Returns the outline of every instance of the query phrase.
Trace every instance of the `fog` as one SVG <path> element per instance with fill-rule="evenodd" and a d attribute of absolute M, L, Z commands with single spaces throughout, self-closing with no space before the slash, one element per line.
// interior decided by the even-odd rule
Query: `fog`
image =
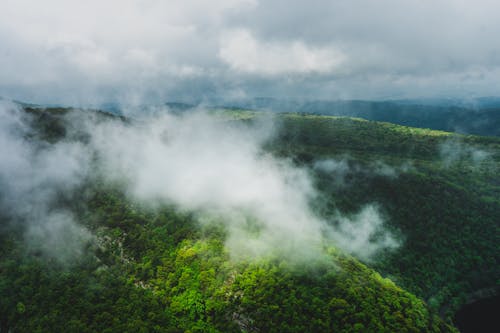
<path fill-rule="evenodd" d="M 24 229 L 28 248 L 35 252 L 40 252 L 44 256 L 64 263 L 73 260 L 81 254 L 85 245 L 92 237 L 89 231 L 76 222 L 71 212 L 65 207 L 58 207 L 58 200 L 64 197 L 71 197 L 71 193 L 82 183 L 87 174 L 90 156 L 88 148 L 79 143 L 62 142 L 51 145 L 45 145 L 32 137 L 32 133 L 29 116 L 20 110 L 18 106 L 7 102 L 0 102 L 0 204 L 1 214 L 4 218 L 2 223 L 16 224 Z"/>
<path fill-rule="evenodd" d="M 313 186 L 309 170 L 295 166 L 291 161 L 277 158 L 264 151 L 262 145 L 277 131 L 270 118 L 259 121 L 253 126 L 246 125 L 212 116 L 200 111 L 181 116 L 165 115 L 143 120 L 139 126 L 123 126 L 113 121 L 93 128 L 92 143 L 103 162 L 104 173 L 122 179 L 127 179 L 132 197 L 149 204 L 155 202 L 171 202 L 186 210 L 203 211 L 225 223 L 229 232 L 226 244 L 234 256 L 258 256 L 272 254 L 292 256 L 309 260 L 321 254 L 323 248 L 330 241 L 352 254 L 362 254 L 362 258 L 369 258 L 380 250 L 395 246 L 396 242 L 388 233 L 381 241 L 370 238 L 376 232 L 383 232 L 382 219 L 376 209 L 370 208 L 350 219 L 339 216 L 337 224 L 324 220 L 311 209 L 311 204 L 318 199 L 319 194 Z M 340 243 L 332 235 L 337 239 L 345 237 L 356 238 L 356 242 Z M 354 232 L 357 228 L 362 237 L 358 238 Z M 205 217 L 202 221 L 213 220 Z"/>
<path fill-rule="evenodd" d="M 493 155 L 486 150 L 477 148 L 470 144 L 463 142 L 463 139 L 459 136 L 452 136 L 440 144 L 438 147 L 439 156 L 442 161 L 444 167 L 450 167 L 455 166 L 460 163 L 466 162 L 470 166 L 474 168 L 480 167 L 485 162 L 489 161 Z"/>
<path fill-rule="evenodd" d="M 369 163 L 361 164 L 347 154 L 334 158 L 320 159 L 315 161 L 312 167 L 317 171 L 331 176 L 331 178 L 336 186 L 344 187 L 353 185 L 348 181 L 348 177 L 354 177 L 358 175 L 379 176 L 394 179 L 398 178 L 400 174 L 413 170 L 414 167 L 410 160 L 403 163 L 397 164 L 389 164 L 382 160 L 369 161 Z"/>
<path fill-rule="evenodd" d="M 276 255 L 303 262 L 322 257 L 326 246 L 334 246 L 368 261 L 381 251 L 394 248 L 399 244 L 395 238 L 384 226 L 384 219 L 374 205 L 363 207 L 358 214 L 344 216 L 338 211 L 334 220 L 326 220 L 311 208 L 313 204 L 320 201 L 320 195 L 313 185 L 310 170 L 296 165 L 289 160 L 276 157 L 265 151 L 263 146 L 276 132 L 275 122 L 269 118 L 257 120 L 252 124 L 232 120 L 200 110 L 180 116 L 161 111 L 132 122 L 124 122 L 116 118 L 98 121 L 79 112 L 69 113 L 65 118 L 69 129 L 66 138 L 71 138 L 76 132 L 88 134 L 88 143 L 66 139 L 51 145 L 39 144 L 39 140 L 29 139 L 29 117 L 15 105 L 4 105 L 0 108 L 2 129 L 0 138 L 1 154 L 2 209 L 10 215 L 14 223 L 22 223 L 25 227 L 25 238 L 28 244 L 49 256 L 60 256 L 61 262 L 78 253 L 92 237 L 89 231 L 76 222 L 70 211 L 57 207 L 57 197 L 63 195 L 69 197 L 83 181 L 97 173 L 104 175 L 106 181 L 123 183 L 130 199 L 153 209 L 165 204 L 172 204 L 180 210 L 195 212 L 200 224 L 223 223 L 227 231 L 226 247 L 233 259 Z"/>

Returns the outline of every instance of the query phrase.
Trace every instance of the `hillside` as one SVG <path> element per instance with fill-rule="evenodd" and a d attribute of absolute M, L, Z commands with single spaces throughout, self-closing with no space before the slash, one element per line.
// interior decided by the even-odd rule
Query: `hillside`
<path fill-rule="evenodd" d="M 22 145 L 28 144 L 36 154 L 63 145 L 76 145 L 76 155 L 89 154 L 89 158 L 77 163 L 88 163 L 90 171 L 72 186 L 57 185 L 52 193 L 39 192 L 52 199 L 42 209 L 50 218 L 53 211 L 71 212 L 75 225 L 64 225 L 62 237 L 81 225 L 87 231 L 68 238 L 76 243 L 83 239 L 83 246 L 73 253 L 44 233 L 42 246 L 29 240 L 34 225 L 17 221 L 31 219 L 7 193 L 2 193 L 2 222 L 0 232 L 0 306 L 1 332 L 184 332 L 332 332 L 454 332 L 451 322 L 452 314 L 477 290 L 498 290 L 500 187 L 498 176 L 500 157 L 500 139 L 453 135 L 449 133 L 349 118 L 291 114 L 278 115 L 274 120 L 276 133 L 263 141 L 264 152 L 293 166 L 292 171 L 307 170 L 318 193 L 311 204 L 317 214 L 334 224 L 356 215 L 366 207 L 376 206 L 387 225 L 387 231 L 398 237 L 398 246 L 377 250 L 375 258 L 341 244 L 342 240 L 322 244 L 319 257 L 302 259 L 300 251 L 285 255 L 279 252 L 265 252 L 261 255 L 236 258 L 230 242 L 234 236 L 232 227 L 200 209 L 190 209 L 169 201 L 152 204 L 131 195 L 127 179 L 109 176 L 99 162 L 103 151 L 94 150 L 94 132 L 107 123 L 119 124 L 118 138 L 106 130 L 102 145 L 114 147 L 120 140 L 127 141 L 127 129 L 136 126 L 148 128 L 144 123 L 90 111 L 26 109 L 12 128 L 23 133 Z M 245 128 L 262 122 L 260 113 L 241 111 L 214 112 L 218 121 Z M 265 234 L 265 225 L 246 217 L 244 230 L 249 242 Z M 373 234 L 367 245 L 376 244 L 383 234 Z M 173 134 L 160 139 L 169 144 L 177 139 Z M 45 232 L 58 232 L 58 224 L 52 223 Z M 62 178 L 66 165 L 60 163 L 50 168 L 60 168 Z M 117 155 L 127 154 L 127 150 L 119 150 Z M 40 197 L 31 198 L 38 206 Z M 151 149 L 145 140 L 144 151 Z M 91 127 L 81 126 L 90 120 Z"/>
<path fill-rule="evenodd" d="M 329 101 L 317 100 L 305 101 L 283 100 L 271 98 L 258 98 L 232 104 L 236 107 L 277 112 L 293 112 L 309 114 L 354 117 L 359 117 L 370 120 L 387 122 L 402 125 L 461 133 L 488 136 L 500 136 L 500 106 L 498 98 L 481 98 L 468 101 L 440 99 L 371 101 L 359 100 L 345 100 Z"/>
<path fill-rule="evenodd" d="M 405 240 L 401 248 L 374 264 L 376 268 L 392 277 L 402 285 L 428 301 L 430 305 L 449 314 L 471 294 L 476 290 L 498 288 L 497 280 L 499 275 L 498 263 L 500 256 L 497 245 L 499 240 L 500 200 L 500 185 L 498 177 L 500 157 L 500 140 L 493 138 L 453 135 L 449 133 L 367 121 L 359 119 L 288 115 L 284 117 L 284 136 L 279 139 L 275 149 L 313 167 L 330 160 L 331 167 L 316 168 L 317 185 L 341 210 L 352 211 L 367 202 L 378 202 L 384 209 L 390 224 L 401 232 Z"/>

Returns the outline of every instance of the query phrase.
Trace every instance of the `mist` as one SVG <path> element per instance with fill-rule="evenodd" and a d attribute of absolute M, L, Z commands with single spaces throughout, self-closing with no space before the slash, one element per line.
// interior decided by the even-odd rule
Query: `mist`
<path fill-rule="evenodd" d="M 459 136 L 453 136 L 441 143 L 438 147 L 439 156 L 442 162 L 444 167 L 450 167 L 455 166 L 460 163 L 466 162 L 470 166 L 474 168 L 478 168 L 485 162 L 490 161 L 492 154 L 486 150 L 480 149 L 464 142 Z"/>
<path fill-rule="evenodd" d="M 2 101 L 0 105 L 0 204 L 1 214 L 4 218 L 3 222 L 23 231 L 27 245 L 27 250 L 62 263 L 68 263 L 81 255 L 84 247 L 92 238 L 91 233 L 85 228 L 76 222 L 72 212 L 65 207 L 59 207 L 58 202 L 63 197 L 71 198 L 72 193 L 84 180 L 87 175 L 90 155 L 88 149 L 80 143 L 60 142 L 49 145 L 33 138 L 30 116 L 13 103 Z"/>
<path fill-rule="evenodd" d="M 72 192 L 87 178 L 95 174 L 102 175 L 107 182 L 124 184 L 128 198 L 152 210 L 168 203 L 184 211 L 195 212 L 200 226 L 222 223 L 227 231 L 226 247 L 233 260 L 248 259 L 274 255 L 301 262 L 323 257 L 327 246 L 335 246 L 364 260 L 369 260 L 380 251 L 397 247 L 398 243 L 393 235 L 384 228 L 384 219 L 375 206 L 363 207 L 358 214 L 347 217 L 338 212 L 333 220 L 327 220 L 312 209 L 312 204 L 319 201 L 320 194 L 314 187 L 309 169 L 295 165 L 291 160 L 275 157 L 262 147 L 277 131 L 275 121 L 267 117 L 248 123 L 234 120 L 202 110 L 175 115 L 159 109 L 145 117 L 128 122 L 115 118 L 97 121 L 95 117 L 83 115 L 82 111 L 71 112 L 64 117 L 68 128 L 66 139 L 45 147 L 38 147 L 36 142 L 25 140 L 28 130 L 21 110 L 11 105 L 2 109 L 2 150 L 1 179 L 3 183 L 2 208 L 15 212 L 15 219 L 26 225 L 26 242 L 50 256 L 62 255 L 62 261 L 81 252 L 82 246 L 92 237 L 89 231 L 77 223 L 70 212 L 53 208 L 58 195 Z M 89 138 L 85 144 L 71 139 L 82 132 Z M 12 154 L 8 149 L 14 149 L 20 153 Z"/>
<path fill-rule="evenodd" d="M 182 209 L 192 211 L 201 211 L 206 214 L 200 221 L 204 223 L 215 220 L 222 221 L 228 229 L 226 245 L 233 257 L 253 257 L 274 254 L 306 260 L 321 256 L 324 247 L 331 244 L 367 260 L 380 250 L 396 247 L 397 242 L 392 235 L 383 228 L 383 219 L 373 206 L 363 208 L 359 214 L 348 218 L 339 213 L 335 221 L 327 221 L 312 210 L 311 204 L 318 201 L 320 195 L 313 185 L 310 170 L 294 165 L 291 160 L 277 158 L 264 150 L 263 146 L 278 130 L 272 119 L 268 118 L 257 120 L 253 125 L 245 124 L 209 115 L 204 110 L 179 116 L 168 114 L 144 120 L 137 126 L 123 126 L 112 121 L 93 128 L 92 145 L 97 150 L 102 161 L 103 173 L 121 179 L 127 179 L 130 196 L 147 204 L 167 202 L 173 203 Z M 350 239 L 344 243 L 339 240 L 344 238 Z M 384 237 L 372 237 L 381 233 Z"/>
<path fill-rule="evenodd" d="M 357 160 L 344 153 L 342 156 L 335 158 L 320 159 L 315 161 L 312 166 L 313 170 L 330 176 L 334 184 L 338 187 L 343 187 L 352 185 L 349 180 L 358 175 L 375 176 L 386 177 L 392 179 L 397 179 L 401 173 L 404 173 L 414 169 L 413 165 L 409 160 L 399 164 L 389 164 L 382 160 L 377 160 L 362 164 L 356 161 Z"/>

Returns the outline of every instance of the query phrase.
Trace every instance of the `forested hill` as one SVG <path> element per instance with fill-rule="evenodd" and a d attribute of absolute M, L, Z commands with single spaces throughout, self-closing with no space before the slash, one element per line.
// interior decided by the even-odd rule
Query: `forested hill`
<path fill-rule="evenodd" d="M 6 107 L 2 116 L 10 121 L 1 139 L 15 146 L 28 156 L 25 165 L 37 167 L 33 172 L 18 172 L 22 168 L 2 165 L 0 183 L 10 185 L 12 174 L 35 177 L 33 182 L 18 181 L 16 186 L 2 186 L 0 238 L 0 332 L 456 332 L 451 319 L 453 312 L 477 290 L 498 291 L 500 188 L 498 176 L 500 156 L 500 139 L 466 136 L 349 118 L 282 114 L 273 120 L 275 133 L 262 142 L 264 159 L 274 158 L 292 165 L 289 170 L 306 170 L 317 192 L 311 204 L 317 214 L 341 232 L 344 220 L 353 219 L 367 205 L 383 219 L 385 227 L 365 244 L 378 245 L 386 232 L 398 239 L 389 248 L 381 247 L 376 256 L 365 256 L 358 248 L 349 253 L 349 244 L 325 242 L 320 257 L 313 260 L 297 260 L 302 254 L 297 250 L 292 256 L 271 252 L 255 257 L 234 257 L 232 225 L 219 220 L 217 214 L 206 217 L 205 212 L 167 201 L 148 202 L 131 195 L 128 180 L 109 176 L 99 161 L 103 150 L 97 151 L 93 145 L 101 144 L 119 157 L 127 153 L 126 146 L 116 152 L 116 143 L 130 139 L 145 140 L 142 133 L 156 133 L 146 124 L 93 111 L 30 108 L 16 112 Z M 241 111 L 216 111 L 211 114 L 220 122 L 246 127 L 267 121 L 260 113 Z M 265 233 L 265 226 L 249 218 L 243 230 L 248 239 L 240 239 L 242 248 Z M 175 145 L 177 132 L 175 127 L 172 132 L 159 135 L 161 145 Z M 353 226 L 354 233 L 362 233 L 367 220 L 359 219 Z M 119 128 L 119 132 L 105 131 L 116 127 L 105 127 L 98 141 L 92 136 L 110 123 Z M 150 141 L 137 141 L 143 151 L 151 151 Z M 126 131 L 135 126 L 146 128 L 140 134 Z M 133 187 L 133 191 L 143 193 L 149 189 Z M 125 175 L 134 175 L 133 170 L 124 168 Z M 141 177 L 157 172 L 154 167 Z M 154 192 L 154 200 L 163 192 Z"/>
<path fill-rule="evenodd" d="M 469 103 L 456 101 L 426 100 L 378 101 L 350 100 L 328 101 L 294 101 L 269 98 L 257 98 L 239 103 L 233 103 L 235 107 L 282 112 L 294 112 L 310 114 L 339 116 L 358 117 L 370 120 L 395 123 L 400 125 L 440 130 L 465 134 L 471 134 L 487 136 L 500 136 L 500 104 L 498 99 L 479 99 Z"/>
<path fill-rule="evenodd" d="M 171 112 L 180 113 L 196 109 L 200 107 L 211 109 L 239 109 L 280 113 L 299 113 L 315 115 L 324 115 L 350 117 L 357 117 L 369 120 L 392 123 L 405 126 L 434 129 L 468 135 L 491 136 L 500 137 L 500 98 L 479 98 L 468 101 L 440 99 L 371 101 L 367 100 L 314 100 L 306 101 L 284 100 L 272 98 L 256 98 L 237 102 L 217 101 L 206 102 L 202 105 L 195 102 L 191 103 L 177 102 L 166 102 L 160 107 L 167 107 Z M 101 106 L 106 112 L 121 115 L 120 104 L 108 103 Z M 140 107 L 144 113 L 148 111 L 149 105 Z M 23 104 L 29 107 L 38 107 L 30 104 Z"/>
<path fill-rule="evenodd" d="M 358 119 L 295 115 L 291 114 L 283 116 L 283 134 L 275 148 L 279 152 L 293 155 L 299 163 L 310 165 L 315 171 L 317 185 L 336 207 L 346 211 L 354 211 L 366 202 L 378 202 L 390 217 L 387 221 L 401 232 L 405 240 L 400 249 L 373 264 L 379 271 L 394 278 L 397 282 L 428 301 L 431 306 L 440 309 L 442 314 L 449 315 L 472 294 L 478 290 L 498 291 L 498 286 L 500 252 L 497 246 L 500 236 L 500 180 L 498 176 L 500 164 L 500 139 L 474 136 L 462 136 L 445 132 L 399 126 L 388 123 L 379 123 Z"/>

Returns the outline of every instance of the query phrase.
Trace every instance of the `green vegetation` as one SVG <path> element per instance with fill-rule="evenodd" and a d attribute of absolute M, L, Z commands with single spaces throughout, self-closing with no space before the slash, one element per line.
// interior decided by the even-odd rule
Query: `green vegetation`
<path fill-rule="evenodd" d="M 409 128 L 387 123 L 378 123 L 359 119 L 318 116 L 304 116 L 292 114 L 283 116 L 283 133 L 271 147 L 282 155 L 293 156 L 300 163 L 313 166 L 314 162 L 326 158 L 347 158 L 352 167 L 346 176 L 349 185 L 339 186 L 336 182 L 337 175 L 316 171 L 316 184 L 337 208 L 345 212 L 355 211 L 364 204 L 374 202 L 383 207 L 392 228 L 400 232 L 404 239 L 403 245 L 398 251 L 388 254 L 375 263 L 373 267 L 424 299 L 444 316 L 449 318 L 472 292 L 483 289 L 498 289 L 499 266 L 500 255 L 498 248 L 500 229 L 500 181 L 498 177 L 500 157 L 500 139 L 494 138 L 453 135 L 449 133 L 425 129 Z M 465 153 L 457 155 L 456 159 L 445 164 L 446 156 L 440 156 L 440 148 L 449 141 L 461 143 L 449 149 L 469 151 L 480 150 L 488 153 L 488 157 L 480 161 L 476 161 Z M 395 168 L 411 163 L 392 178 L 370 171 L 379 160 Z"/>
<path fill-rule="evenodd" d="M 474 103 L 467 104 L 456 101 L 421 100 L 381 101 L 348 100 L 326 101 L 307 101 L 301 102 L 290 100 L 280 100 L 269 98 L 257 100 L 248 104 L 253 108 L 283 112 L 298 112 L 306 114 L 314 114 L 349 117 L 358 117 L 369 120 L 394 123 L 400 125 L 423 128 L 429 128 L 446 131 L 487 136 L 500 136 L 500 110 L 498 100 L 476 99 Z"/>
<path fill-rule="evenodd" d="M 498 242 L 500 214 L 500 180 L 497 175 L 500 158 L 500 139 L 491 138 L 452 136 L 448 133 L 355 119 L 293 114 L 278 115 L 279 133 L 266 147 L 273 154 L 290 158 L 296 163 L 310 168 L 317 186 L 325 199 L 316 206 L 327 217 L 336 210 L 346 213 L 356 212 L 363 204 L 376 203 L 381 207 L 391 229 L 403 238 L 402 246 L 395 251 L 385 253 L 375 261 L 364 263 L 333 248 L 325 249 L 331 261 L 308 267 L 298 267 L 284 259 L 269 257 L 254 261 L 233 261 L 224 246 L 226 231 L 219 225 L 199 226 L 194 212 L 182 212 L 170 205 L 149 209 L 127 197 L 118 185 L 108 183 L 96 177 L 79 188 L 79 200 L 59 203 L 71 209 L 80 223 L 92 231 L 95 236 L 79 259 L 69 265 L 49 259 L 24 247 L 23 231 L 4 218 L 0 230 L 0 332 L 262 332 L 455 332 L 449 318 L 474 290 L 498 287 Z M 65 136 L 63 112 L 28 111 L 38 115 L 39 134 L 35 139 L 53 143 Z M 465 153 L 446 164 L 439 155 L 440 147 L 450 140 L 458 140 L 463 147 L 489 152 L 486 159 L 477 161 Z M 315 168 L 315 163 L 326 159 L 345 159 L 350 167 L 343 175 Z M 238 121 L 251 121 L 258 114 L 224 110 L 216 114 Z M 398 172 L 389 176 L 374 171 L 379 161 Z"/>
<path fill-rule="evenodd" d="M 46 331 L 83 332 L 236 332 L 240 331 L 291 332 L 363 332 L 367 331 L 402 332 L 443 332 L 452 331 L 415 296 L 403 290 L 356 260 L 330 249 L 332 265 L 315 267 L 298 270 L 286 262 L 272 258 L 258 262 L 231 262 L 222 243 L 223 234 L 217 228 L 197 229 L 189 216 L 176 213 L 167 207 L 154 214 L 149 214 L 130 204 L 116 192 L 95 190 L 94 195 L 88 202 L 96 213 L 88 223 L 98 226 L 99 248 L 71 267 L 62 267 L 31 255 L 7 248 L 3 242 L 1 300 L 2 317 L 6 321 L 5 326 L 15 331 L 41 332 Z"/>

